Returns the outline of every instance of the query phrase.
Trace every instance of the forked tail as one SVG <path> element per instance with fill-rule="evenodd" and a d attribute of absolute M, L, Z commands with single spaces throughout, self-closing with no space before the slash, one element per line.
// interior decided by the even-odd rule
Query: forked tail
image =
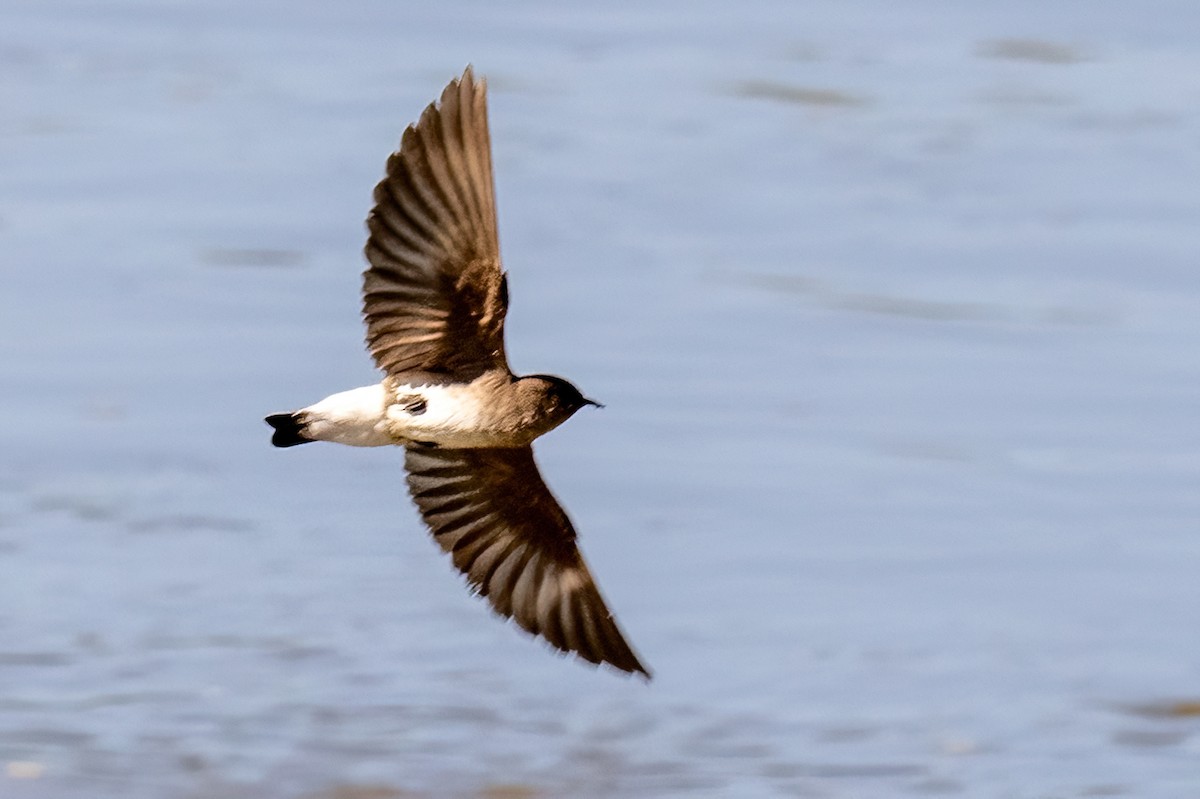
<path fill-rule="evenodd" d="M 267 416 L 264 420 L 275 429 L 270 443 L 277 447 L 290 447 L 316 440 L 305 436 L 306 423 L 303 419 L 303 413 L 284 413 Z"/>

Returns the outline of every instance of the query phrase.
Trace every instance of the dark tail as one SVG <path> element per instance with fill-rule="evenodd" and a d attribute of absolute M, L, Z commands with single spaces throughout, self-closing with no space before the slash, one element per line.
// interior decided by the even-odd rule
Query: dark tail
<path fill-rule="evenodd" d="M 302 414 L 298 413 L 272 414 L 265 418 L 266 422 L 273 427 L 274 431 L 271 442 L 275 447 L 290 447 L 316 440 L 308 437 L 304 434 L 306 424 L 302 419 Z"/>

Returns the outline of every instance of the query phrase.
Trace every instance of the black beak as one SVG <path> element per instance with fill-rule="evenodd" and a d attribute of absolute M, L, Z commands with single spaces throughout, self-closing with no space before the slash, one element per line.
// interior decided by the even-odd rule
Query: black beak
<path fill-rule="evenodd" d="M 602 404 L 593 400 L 587 398 L 583 398 L 583 401 L 585 404 L 594 406 L 598 408 L 603 408 L 606 407 Z"/>

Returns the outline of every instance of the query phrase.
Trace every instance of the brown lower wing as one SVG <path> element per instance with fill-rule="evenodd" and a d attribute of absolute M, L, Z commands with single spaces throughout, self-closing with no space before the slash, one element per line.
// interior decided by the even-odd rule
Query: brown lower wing
<path fill-rule="evenodd" d="M 569 520 L 539 475 L 530 447 L 507 449 L 429 449 L 410 447 L 406 455 L 410 492 L 440 546 L 452 555 L 453 562 L 477 592 L 487 597 L 495 611 L 514 620 L 529 633 L 540 635 L 560 650 L 572 652 L 593 663 L 607 663 L 623 671 L 650 676 L 624 638 L 601 595 L 575 543 L 576 534 Z"/>

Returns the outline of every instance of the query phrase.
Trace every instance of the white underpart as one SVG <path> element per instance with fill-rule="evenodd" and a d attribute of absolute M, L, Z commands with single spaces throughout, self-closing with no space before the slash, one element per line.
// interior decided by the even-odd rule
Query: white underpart
<path fill-rule="evenodd" d="M 488 436 L 484 416 L 484 404 L 480 395 L 488 389 L 480 381 L 468 384 L 430 385 L 397 385 L 391 403 L 386 412 L 393 435 L 412 441 L 430 442 L 449 447 L 468 447 L 495 446 L 497 442 Z M 423 399 L 425 406 L 423 412 L 415 413 L 405 410 L 412 400 Z"/>
<path fill-rule="evenodd" d="M 334 394 L 299 412 L 306 424 L 303 434 L 312 439 L 363 447 L 402 444 L 407 441 L 430 442 L 452 447 L 495 446 L 496 442 L 485 429 L 483 407 L 479 394 L 484 388 L 474 383 L 466 385 L 400 385 L 389 395 L 383 383 Z M 414 413 L 406 408 L 418 401 L 424 401 L 424 409 Z"/>
<path fill-rule="evenodd" d="M 306 424 L 303 432 L 308 438 L 364 447 L 389 445 L 396 443 L 388 433 L 385 414 L 385 391 L 381 383 L 334 394 L 299 412 Z"/>

